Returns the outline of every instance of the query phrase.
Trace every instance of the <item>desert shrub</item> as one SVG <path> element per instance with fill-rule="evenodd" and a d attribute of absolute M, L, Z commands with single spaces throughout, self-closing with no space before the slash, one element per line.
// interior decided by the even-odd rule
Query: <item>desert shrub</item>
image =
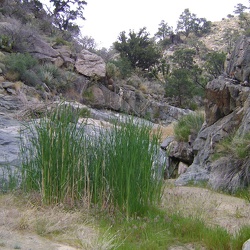
<path fill-rule="evenodd" d="M 29 54 L 28 53 L 24 54 L 18 53 L 12 53 L 5 57 L 5 63 L 8 70 L 12 71 L 17 72 L 22 76 L 26 70 L 28 70 L 32 68 L 39 63 L 38 62 L 38 61 Z"/>
<path fill-rule="evenodd" d="M 15 80 L 27 80 L 27 71 L 30 70 L 35 67 L 38 63 L 38 61 L 29 54 L 28 53 L 24 54 L 18 53 L 12 53 L 10 54 L 4 58 L 4 60 L 6 67 L 7 72 L 5 73 L 11 72 L 8 74 L 15 74 L 17 75 Z"/>
<path fill-rule="evenodd" d="M 8 52 L 11 52 L 13 48 L 14 41 L 11 39 L 12 38 L 6 35 L 1 35 L 0 38 L 0 47 L 3 51 L 4 50 Z"/>
<path fill-rule="evenodd" d="M 127 84 L 132 86 L 136 88 L 137 90 L 142 84 L 143 86 L 144 80 L 141 76 L 140 78 L 137 74 L 132 74 L 128 79 L 127 77 L 126 82 Z"/>
<path fill-rule="evenodd" d="M 215 182 L 212 184 L 215 189 L 219 189 L 231 194 L 244 197 L 247 200 L 249 200 L 249 189 L 250 171 L 249 164 L 250 142 L 250 132 L 241 134 L 238 132 L 233 132 L 222 139 L 215 145 L 215 149 L 211 159 L 214 163 L 214 171 L 217 176 L 216 176 L 220 181 Z"/>
<path fill-rule="evenodd" d="M 37 73 L 42 82 L 46 84 L 50 90 L 54 90 L 58 92 L 59 93 L 64 93 L 68 88 L 72 86 L 71 82 L 68 81 L 71 81 L 73 79 L 73 75 L 70 75 L 69 72 L 63 70 L 59 68 L 55 65 L 51 63 L 46 63 L 44 64 L 39 66 L 36 70 Z"/>
<path fill-rule="evenodd" d="M 216 149 L 215 154 L 216 158 L 214 159 L 224 156 L 232 156 L 235 158 L 240 159 L 244 159 L 249 156 L 250 150 L 250 133 L 240 134 L 236 132 L 234 132 L 222 140 L 216 145 Z"/>
<path fill-rule="evenodd" d="M 63 38 L 64 37 L 57 36 L 55 39 L 55 45 L 69 45 L 70 43 Z"/>
<path fill-rule="evenodd" d="M 120 72 L 116 65 L 114 63 L 108 62 L 106 65 L 106 72 L 107 76 L 111 78 L 115 78 L 120 75 Z"/>
<path fill-rule="evenodd" d="M 31 70 L 26 70 L 28 71 L 25 71 L 22 75 L 21 79 L 25 84 L 29 86 L 38 87 L 38 86 L 41 87 L 42 82 L 38 75 L 37 75 L 35 71 Z"/>
<path fill-rule="evenodd" d="M 51 63 L 46 63 L 42 65 L 41 68 L 41 69 L 43 73 L 47 73 L 53 78 L 60 78 L 61 74 L 61 73 L 58 67 Z"/>
<path fill-rule="evenodd" d="M 174 134 L 175 138 L 177 141 L 181 141 L 188 142 L 189 135 L 193 134 L 197 134 L 201 128 L 204 121 L 204 114 L 201 112 L 193 112 L 186 115 L 182 116 L 174 126 Z"/>

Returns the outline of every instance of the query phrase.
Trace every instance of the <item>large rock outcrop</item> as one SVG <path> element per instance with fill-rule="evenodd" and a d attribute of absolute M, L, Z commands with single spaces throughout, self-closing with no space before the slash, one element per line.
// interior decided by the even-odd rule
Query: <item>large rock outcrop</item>
<path fill-rule="evenodd" d="M 78 72 L 86 76 L 92 77 L 97 76 L 101 77 L 105 77 L 106 73 L 106 65 L 103 59 L 99 56 L 86 50 L 82 50 L 77 56 L 75 67 L 77 71 Z"/>
<path fill-rule="evenodd" d="M 29 53 L 35 57 L 43 61 L 49 62 L 53 62 L 55 59 L 59 57 L 59 53 L 55 50 L 37 34 L 36 34 L 26 27 L 24 27 L 19 23 L 12 20 L 12 24 L 11 22 L 0 22 L 0 32 L 8 37 L 9 39 L 8 43 L 10 44 L 11 48 L 16 50 L 19 52 L 25 53 Z M 11 43 L 12 45 L 13 43 L 13 48 L 12 47 Z"/>
<path fill-rule="evenodd" d="M 172 122 L 178 120 L 182 116 L 191 112 L 191 110 L 178 108 L 170 105 L 168 103 L 161 101 L 157 101 L 149 96 L 137 90 L 132 86 L 127 85 L 119 86 L 117 85 L 113 92 L 106 86 L 102 84 L 93 84 L 83 91 L 83 102 L 90 105 L 95 108 L 104 108 L 119 112 L 122 112 L 127 114 L 131 114 L 136 116 L 145 118 L 151 121 L 156 123 L 160 123 L 166 125 Z"/>
<path fill-rule="evenodd" d="M 59 67 L 65 67 L 71 69 L 71 70 L 75 68 L 77 72 L 85 76 L 90 77 L 96 76 L 97 78 L 101 78 L 105 77 L 106 73 L 106 65 L 103 59 L 99 56 L 86 50 L 83 50 L 79 53 L 73 53 L 71 49 L 67 46 L 63 45 L 58 45 L 52 44 L 48 42 L 42 37 L 37 33 L 32 30 L 27 26 L 23 26 L 18 22 L 14 19 L 11 19 L 10 22 L 0 22 L 0 33 L 9 38 L 8 42 L 9 46 L 5 49 L 9 52 L 13 50 L 23 53 L 28 53 L 32 55 L 38 59 L 43 62 L 48 62 L 53 63 Z"/>
<path fill-rule="evenodd" d="M 250 69 L 250 37 L 245 37 L 240 38 L 237 42 L 234 50 L 228 59 L 229 59 L 229 62 L 227 63 L 226 72 L 228 76 L 232 77 L 236 80 L 240 82 L 244 82 L 249 83 Z"/>
<path fill-rule="evenodd" d="M 191 181 L 199 181 L 204 180 L 208 181 L 211 186 L 216 189 L 224 189 L 234 191 L 238 188 L 249 185 L 250 172 L 248 167 L 249 159 L 238 159 L 231 155 L 226 158 L 220 158 L 217 160 L 213 160 L 213 155 L 216 149 L 216 145 L 222 140 L 235 133 L 243 135 L 250 132 L 250 88 L 244 85 L 245 77 L 245 71 L 250 65 L 250 61 L 249 38 L 241 37 L 237 43 L 227 67 L 227 74 L 236 66 L 242 69 L 237 76 L 237 82 L 234 74 L 231 78 L 230 75 L 222 76 L 208 83 L 206 87 L 206 99 L 205 104 L 206 120 L 196 139 L 193 144 L 194 160 L 192 164 L 185 173 L 181 175 L 176 181 L 176 185 L 184 185 Z"/>

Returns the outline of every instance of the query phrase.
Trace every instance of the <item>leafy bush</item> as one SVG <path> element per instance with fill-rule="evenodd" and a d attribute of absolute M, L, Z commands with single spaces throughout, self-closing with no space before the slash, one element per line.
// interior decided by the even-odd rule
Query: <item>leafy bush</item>
<path fill-rule="evenodd" d="M 174 132 L 175 138 L 177 141 L 181 141 L 188 142 L 189 136 L 189 135 L 193 134 L 197 134 L 201 128 L 204 121 L 204 114 L 200 112 L 195 112 L 197 113 L 191 113 L 187 115 L 182 116 L 179 120 L 174 126 Z"/>
<path fill-rule="evenodd" d="M 84 123 L 78 124 L 79 112 L 77 111 L 72 112 L 72 108 L 68 106 L 62 105 L 39 121 L 35 121 L 27 126 L 26 137 L 27 144 L 23 140 L 21 149 L 23 158 L 22 169 L 22 186 L 25 191 L 38 191 L 41 196 L 42 202 L 46 204 L 67 202 L 73 205 L 82 201 L 86 201 L 89 206 L 91 203 L 98 204 L 103 208 L 117 209 L 128 216 L 145 213 L 150 205 L 153 205 L 160 200 L 162 185 L 161 180 L 157 178 L 158 168 L 154 163 L 154 156 L 158 151 L 158 134 L 152 136 L 150 127 L 138 123 L 132 120 L 128 120 L 123 123 L 115 123 L 112 128 L 97 130 L 95 136 L 91 136 L 86 132 L 89 127 Z"/>

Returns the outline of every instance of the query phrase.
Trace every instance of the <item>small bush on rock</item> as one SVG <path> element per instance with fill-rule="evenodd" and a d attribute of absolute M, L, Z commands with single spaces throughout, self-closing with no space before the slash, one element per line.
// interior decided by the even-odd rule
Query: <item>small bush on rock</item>
<path fill-rule="evenodd" d="M 233 156 L 238 159 L 244 159 L 249 156 L 250 150 L 250 132 L 245 134 L 240 135 L 239 133 L 233 133 L 219 142 L 216 147 L 216 158 L 220 157 L 221 156 L 229 156 L 227 155 Z"/>
<path fill-rule="evenodd" d="M 175 138 L 177 141 L 181 141 L 188 142 L 189 136 L 189 135 L 193 134 L 197 134 L 201 128 L 204 121 L 204 114 L 200 112 L 195 112 L 197 113 L 191 113 L 187 115 L 181 117 L 178 122 L 174 125 L 174 132 Z"/>

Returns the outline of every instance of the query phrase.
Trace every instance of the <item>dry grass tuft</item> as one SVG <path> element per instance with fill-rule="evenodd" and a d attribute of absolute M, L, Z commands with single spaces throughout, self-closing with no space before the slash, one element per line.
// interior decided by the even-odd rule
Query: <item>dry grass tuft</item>
<path fill-rule="evenodd" d="M 173 124 L 169 124 L 171 125 L 165 126 L 157 125 L 152 128 L 152 133 L 154 134 L 158 134 L 156 133 L 160 132 L 160 140 L 161 142 L 165 139 L 170 136 L 173 136 L 174 134 L 174 128 Z"/>

